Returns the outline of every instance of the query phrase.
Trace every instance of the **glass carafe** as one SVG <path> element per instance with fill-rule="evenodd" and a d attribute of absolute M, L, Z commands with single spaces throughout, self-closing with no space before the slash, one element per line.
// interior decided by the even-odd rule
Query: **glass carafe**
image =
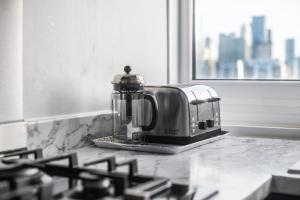
<path fill-rule="evenodd" d="M 115 91 L 112 95 L 113 117 L 113 133 L 114 139 L 118 142 L 139 142 L 141 139 L 141 135 L 142 127 L 144 124 L 143 120 L 144 118 L 143 107 L 144 109 L 144 100 L 142 92 L 123 92 Z"/>

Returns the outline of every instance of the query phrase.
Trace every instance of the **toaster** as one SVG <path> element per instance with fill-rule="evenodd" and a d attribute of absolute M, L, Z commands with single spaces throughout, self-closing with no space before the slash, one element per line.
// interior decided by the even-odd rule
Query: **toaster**
<path fill-rule="evenodd" d="M 149 125 L 144 127 L 143 132 L 146 142 L 154 143 L 175 144 L 179 144 L 181 145 L 188 144 L 207 139 L 225 134 L 221 129 L 220 108 L 220 99 L 214 89 L 208 86 L 202 85 L 169 85 L 167 86 L 145 86 L 144 91 L 145 95 L 152 98 L 146 98 L 152 101 L 149 104 L 145 103 L 144 108 L 144 121 L 148 121 Z"/>

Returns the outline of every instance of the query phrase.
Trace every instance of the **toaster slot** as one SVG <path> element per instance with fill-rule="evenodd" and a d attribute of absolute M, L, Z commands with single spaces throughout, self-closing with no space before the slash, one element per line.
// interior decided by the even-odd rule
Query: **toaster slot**
<path fill-rule="evenodd" d="M 213 106 L 211 102 L 207 102 L 198 105 L 198 128 L 202 130 L 206 130 L 208 128 L 213 128 L 214 126 Z"/>
<path fill-rule="evenodd" d="M 218 127 L 220 123 L 219 118 L 217 115 L 219 115 L 219 112 L 216 112 L 219 108 L 218 102 L 220 98 L 214 97 L 212 96 L 210 92 L 206 86 L 200 86 L 202 87 L 196 86 L 198 87 L 192 87 L 192 92 L 194 95 L 196 99 L 195 101 L 191 102 L 191 104 L 197 107 L 197 128 L 194 134 L 198 134 L 205 133 Z"/>
<path fill-rule="evenodd" d="M 213 117 L 213 126 L 211 127 L 220 127 L 220 103 L 219 105 L 220 98 L 216 96 L 218 95 L 213 91 L 208 90 L 208 91 L 211 95 L 212 96 L 210 100 L 208 101 L 212 103 Z"/>

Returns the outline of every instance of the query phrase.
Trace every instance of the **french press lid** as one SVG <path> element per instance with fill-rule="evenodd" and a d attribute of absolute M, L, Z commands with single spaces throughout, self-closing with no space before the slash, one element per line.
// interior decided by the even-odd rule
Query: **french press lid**
<path fill-rule="evenodd" d="M 138 74 L 130 74 L 131 70 L 131 67 L 129 66 L 125 66 L 124 68 L 125 74 L 121 74 L 114 76 L 112 83 L 115 91 L 135 91 L 142 90 L 144 86 L 144 80 L 142 76 Z"/>

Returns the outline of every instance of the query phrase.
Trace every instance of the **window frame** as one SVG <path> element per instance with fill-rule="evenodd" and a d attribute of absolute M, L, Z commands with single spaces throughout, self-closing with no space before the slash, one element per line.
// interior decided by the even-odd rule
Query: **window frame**
<path fill-rule="evenodd" d="M 268 80 L 236 79 L 195 79 L 195 33 L 194 34 L 195 26 L 195 0 L 174 0 L 176 1 L 168 0 L 168 6 L 168 83 L 173 84 L 179 83 L 202 84 L 208 85 L 214 88 L 223 100 L 221 102 L 224 111 L 225 125 L 262 125 L 254 122 L 242 124 L 229 113 L 238 111 L 238 106 L 235 108 L 230 99 L 233 99 L 226 94 L 232 94 L 232 87 L 239 87 L 239 91 L 244 92 L 241 90 L 250 91 L 254 94 L 251 97 L 243 95 L 234 97 L 234 101 L 239 101 L 246 106 L 251 106 L 255 109 L 260 110 L 266 117 L 273 115 L 264 110 L 264 106 L 270 108 L 270 103 L 273 106 L 271 110 L 280 115 L 281 113 L 283 117 L 288 118 L 292 116 L 298 120 L 298 124 L 294 120 L 291 124 L 281 123 L 280 119 L 272 119 L 260 122 L 266 126 L 275 127 L 273 126 L 300 128 L 300 95 L 300 80 Z M 282 102 L 292 102 L 293 109 L 284 111 Z M 258 112 L 257 114 L 246 117 L 244 120 L 255 118 L 260 116 L 262 114 Z M 296 114 L 290 110 L 299 110 Z M 253 104 L 254 100 L 256 102 L 260 102 L 260 104 Z M 270 98 L 265 99 L 270 93 Z M 276 91 L 278 87 L 278 93 Z"/>

